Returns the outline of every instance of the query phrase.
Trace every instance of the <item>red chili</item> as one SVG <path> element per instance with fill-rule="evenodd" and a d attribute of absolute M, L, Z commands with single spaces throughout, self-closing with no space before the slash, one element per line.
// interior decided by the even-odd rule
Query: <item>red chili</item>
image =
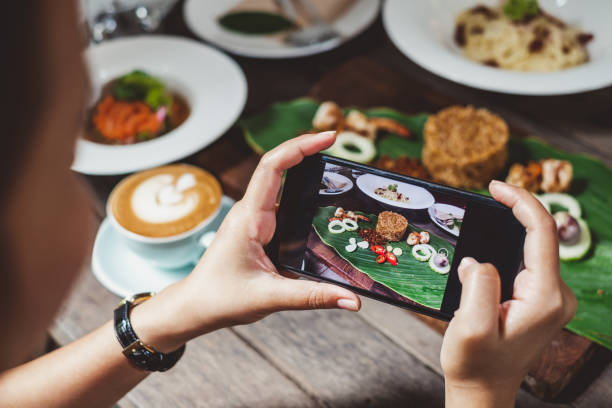
<path fill-rule="evenodd" d="M 384 255 L 386 251 L 384 247 L 380 245 L 375 245 L 371 246 L 372 251 L 379 255 Z"/>
<path fill-rule="evenodd" d="M 397 264 L 397 259 L 395 255 L 389 252 L 386 253 L 386 258 L 392 265 L 396 266 Z"/>
<path fill-rule="evenodd" d="M 381 255 L 383 254 L 379 255 L 378 255 L 376 259 L 376 262 L 380 264 L 384 263 L 386 260 L 385 255 Z"/>

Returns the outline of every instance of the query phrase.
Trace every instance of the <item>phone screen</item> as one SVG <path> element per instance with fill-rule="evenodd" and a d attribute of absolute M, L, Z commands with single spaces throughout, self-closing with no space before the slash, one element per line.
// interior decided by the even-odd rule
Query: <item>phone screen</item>
<path fill-rule="evenodd" d="M 511 297 L 512 282 L 520 266 L 524 231 L 507 208 L 486 197 L 371 168 L 342 160 L 320 155 L 309 158 L 287 173 L 278 214 L 277 234 L 273 242 L 275 260 L 280 266 L 310 277 L 339 284 L 371 297 L 448 320 L 459 305 L 460 285 L 457 273 L 457 265 L 464 256 L 472 256 L 482 262 L 493 262 L 502 276 L 502 298 Z"/>

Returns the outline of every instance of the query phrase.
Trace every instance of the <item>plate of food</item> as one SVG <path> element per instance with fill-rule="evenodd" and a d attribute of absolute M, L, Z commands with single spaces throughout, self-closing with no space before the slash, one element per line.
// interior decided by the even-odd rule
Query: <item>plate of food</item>
<path fill-rule="evenodd" d="M 431 220 L 441 228 L 446 231 L 456 236 L 459 236 L 460 231 L 464 216 L 465 210 L 461 208 L 449 204 L 437 203 L 428 208 L 428 214 Z"/>
<path fill-rule="evenodd" d="M 89 175 L 108 175 L 129 173 L 174 161 L 200 150 L 220 137 L 238 118 L 246 101 L 247 84 L 240 67 L 231 59 L 215 49 L 191 40 L 167 36 L 141 36 L 114 40 L 90 47 L 85 52 L 92 88 L 92 94 L 83 131 L 77 142 L 73 170 Z"/>
<path fill-rule="evenodd" d="M 187 0 L 184 6 L 184 19 L 189 28 L 199 37 L 213 44 L 237 55 L 259 58 L 296 58 L 321 53 L 337 47 L 360 33 L 370 26 L 378 14 L 380 0 L 342 0 L 333 2 L 318 0 L 283 1 L 265 0 L 235 0 L 219 2 L 205 2 L 197 0 Z M 333 34 L 325 41 L 297 43 L 291 41 L 292 35 L 300 31 L 304 32 L 317 26 L 322 20 Z"/>
<path fill-rule="evenodd" d="M 384 204 L 396 207 L 408 209 L 426 209 L 433 205 L 435 201 L 434 196 L 424 188 L 387 178 L 370 174 L 364 174 L 357 179 L 356 184 L 363 193 L 372 198 Z"/>
<path fill-rule="evenodd" d="M 337 173 L 329 171 L 325 171 L 321 183 L 321 187 L 318 194 L 327 195 L 336 195 L 341 194 L 350 190 L 353 188 L 353 182 L 347 177 Z"/>
<path fill-rule="evenodd" d="M 612 3 L 605 0 L 593 0 L 588 2 L 545 0 L 437 0 L 423 2 L 408 2 L 401 0 L 389 0 L 384 4 L 383 21 L 388 35 L 401 52 L 418 64 L 436 74 L 458 83 L 482 89 L 513 94 L 538 95 L 566 94 L 594 90 L 612 84 L 612 30 L 608 19 L 612 12 Z"/>
<path fill-rule="evenodd" d="M 561 275 L 564 281 L 574 292 L 578 300 L 577 316 L 567 325 L 567 329 L 612 349 L 612 328 L 604 318 L 610 314 L 612 298 L 612 218 L 609 213 L 612 206 L 612 168 L 590 156 L 559 150 L 534 137 L 519 137 L 510 134 L 510 128 L 503 118 L 486 109 L 469 106 L 451 106 L 436 112 L 417 114 L 406 114 L 387 107 L 363 109 L 337 106 L 331 101 L 323 102 L 305 97 L 290 101 L 275 103 L 240 121 L 247 143 L 257 152 L 262 153 L 309 129 L 345 131 L 348 127 L 356 135 L 351 136 L 364 148 L 358 158 L 362 162 L 390 171 L 488 195 L 487 186 L 492 179 L 500 179 L 533 192 L 555 218 L 560 242 L 559 251 Z M 349 149 L 332 147 L 332 154 L 341 157 L 355 153 L 356 142 Z M 361 113 L 360 120 L 349 120 L 349 114 L 355 111 Z"/>

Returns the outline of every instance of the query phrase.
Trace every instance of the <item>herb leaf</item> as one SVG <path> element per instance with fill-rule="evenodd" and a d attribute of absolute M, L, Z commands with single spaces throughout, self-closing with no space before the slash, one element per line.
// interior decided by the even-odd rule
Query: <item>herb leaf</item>
<path fill-rule="evenodd" d="M 155 110 L 162 106 L 170 106 L 173 100 L 166 91 L 164 84 L 158 79 L 140 70 L 135 70 L 123 76 L 116 80 L 113 90 L 113 95 L 120 100 L 138 100 L 145 103 Z"/>
<path fill-rule="evenodd" d="M 537 0 L 509 0 L 503 7 L 504 14 L 508 17 L 513 20 L 520 20 L 528 16 L 533 16 L 538 14 L 539 9 Z"/>

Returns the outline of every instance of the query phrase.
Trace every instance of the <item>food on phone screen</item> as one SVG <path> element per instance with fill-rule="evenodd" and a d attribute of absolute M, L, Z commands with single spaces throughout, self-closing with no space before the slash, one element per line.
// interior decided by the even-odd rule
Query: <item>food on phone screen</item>
<path fill-rule="evenodd" d="M 408 226 L 408 222 L 405 217 L 397 213 L 390 211 L 385 211 L 378 214 L 378 220 L 376 226 L 376 231 L 384 238 L 389 241 L 399 241 L 404 235 Z"/>
<path fill-rule="evenodd" d="M 394 201 L 405 203 L 410 202 L 409 197 L 397 191 L 397 184 L 389 184 L 388 186 L 376 188 L 374 191 L 374 193 L 381 197 L 389 200 Z"/>
<path fill-rule="evenodd" d="M 503 7 L 493 8 L 479 4 L 462 12 L 456 19 L 454 34 L 455 43 L 460 47 L 467 58 L 491 67 L 522 71 L 546 72 L 562 70 L 588 62 L 589 58 L 586 46 L 593 38 L 593 34 L 583 32 L 581 28 L 566 23 L 540 9 L 536 0 L 508 0 Z"/>
<path fill-rule="evenodd" d="M 104 86 L 100 97 L 89 113 L 89 117 L 84 138 L 94 142 L 108 144 L 131 144 L 151 140 L 167 133 L 178 127 L 186 120 L 190 113 L 189 107 L 185 99 L 180 95 L 167 89 L 166 85 L 159 79 L 139 70 L 135 70 L 109 82 Z"/>
<path fill-rule="evenodd" d="M 429 259 L 428 263 L 431 269 L 436 272 L 440 274 L 445 274 L 449 273 L 450 269 L 450 263 L 447 255 L 443 252 L 439 252 L 432 255 Z"/>
<path fill-rule="evenodd" d="M 422 152 L 422 159 L 425 167 L 434 180 L 454 187 L 467 188 L 482 188 L 504 169 L 507 158 L 507 148 L 509 136 L 508 127 L 504 120 L 484 109 L 476 109 L 471 106 L 453 106 L 442 110 L 435 115 L 429 116 L 424 129 L 424 146 Z"/>

